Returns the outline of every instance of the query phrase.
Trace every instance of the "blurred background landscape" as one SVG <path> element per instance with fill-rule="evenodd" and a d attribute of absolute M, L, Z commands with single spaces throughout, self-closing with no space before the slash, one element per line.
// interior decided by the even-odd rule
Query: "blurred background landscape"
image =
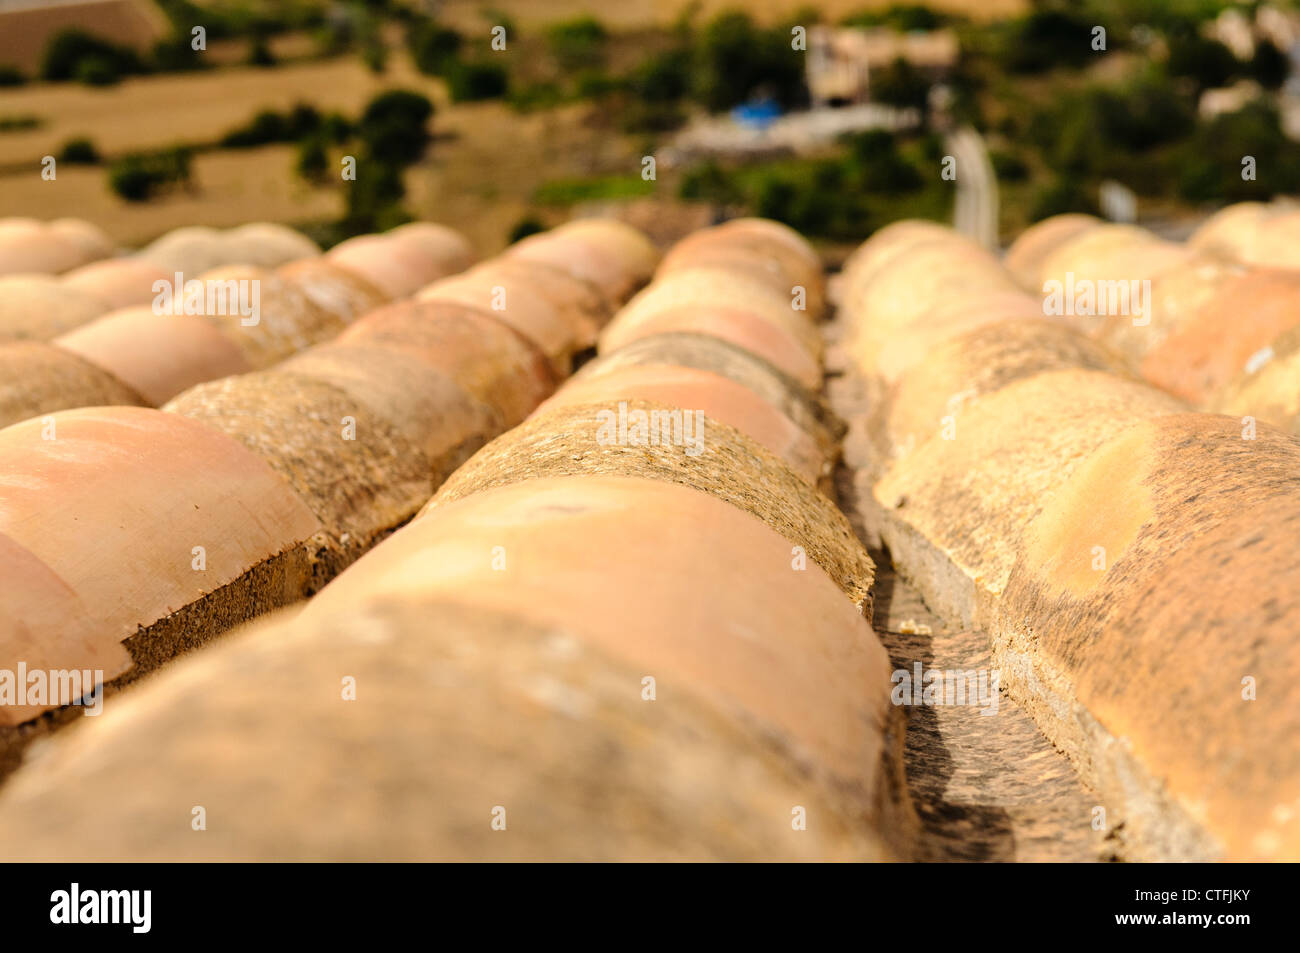
<path fill-rule="evenodd" d="M 729 214 L 756 214 L 784 221 L 814 239 L 832 261 L 893 219 L 918 216 L 957 222 L 990 242 L 1006 241 L 1031 222 L 1058 212 L 1089 211 L 1179 236 L 1213 207 L 1300 193 L 1300 14 L 1292 3 L 1212 0 L 936 0 L 932 3 L 642 0 L 430 0 L 73 0 L 0 0 L 0 215 L 87 218 L 125 245 L 140 245 L 175 227 L 269 220 L 296 226 L 324 245 L 414 218 L 444 222 L 465 232 L 485 255 L 524 235 L 587 211 L 613 212 L 666 241 Z M 355 158 L 356 179 L 344 178 L 345 157 Z"/>

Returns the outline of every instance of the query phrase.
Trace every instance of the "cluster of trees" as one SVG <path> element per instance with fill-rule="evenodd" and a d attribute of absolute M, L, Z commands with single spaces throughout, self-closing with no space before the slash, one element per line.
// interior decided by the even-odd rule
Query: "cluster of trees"
<path fill-rule="evenodd" d="M 212 41 L 244 39 L 248 44 L 246 63 L 269 67 L 277 63 L 268 42 L 274 37 L 291 31 L 308 30 L 315 32 L 318 54 L 327 56 L 357 50 L 372 69 L 382 73 L 388 55 L 379 30 L 385 18 L 409 15 L 406 7 L 387 0 L 352 0 L 348 3 L 330 6 L 307 0 L 282 0 L 276 3 L 244 3 L 200 4 L 187 0 L 159 0 L 171 26 L 170 34 L 144 53 L 83 30 L 71 28 L 50 38 L 37 74 L 46 81 L 78 81 L 93 85 L 110 85 L 132 75 L 202 69 L 206 64 L 201 51 L 194 48 L 193 28 L 201 25 L 205 44 Z M 0 86 L 20 84 L 28 79 L 14 67 L 1 67 Z"/>
<path fill-rule="evenodd" d="M 711 202 L 781 221 L 809 235 L 854 241 L 903 214 L 941 217 L 951 200 L 951 183 L 944 182 L 939 173 L 942 150 L 938 139 L 929 135 L 905 139 L 885 131 L 877 130 L 845 136 L 841 155 L 814 159 L 796 159 L 731 167 L 709 160 L 688 171 L 679 190 L 683 199 Z"/>
<path fill-rule="evenodd" d="M 215 145 L 220 148 L 250 148 L 276 143 L 298 143 L 298 174 L 316 183 L 339 181 L 346 190 L 346 210 L 343 220 L 335 225 L 327 239 L 335 241 L 352 234 L 384 230 L 409 218 L 401 204 L 406 194 L 403 180 L 406 169 L 424 156 L 432 139 L 430 127 L 435 107 L 419 92 L 397 89 L 378 94 L 354 121 L 338 113 L 322 113 L 310 104 L 299 104 L 285 112 L 264 109 L 247 123 L 224 134 Z M 146 201 L 173 187 L 192 185 L 191 164 L 195 146 L 179 146 L 164 150 L 132 153 L 109 163 L 109 186 L 127 201 Z M 64 147 L 64 161 L 94 163 L 100 159 L 90 140 L 73 140 Z M 350 154 L 354 175 L 344 175 L 342 158 Z M 331 161 L 331 148 L 339 154 Z"/>
<path fill-rule="evenodd" d="M 191 147 L 177 146 L 161 150 L 134 152 L 113 161 L 109 168 L 109 183 L 114 192 L 128 201 L 145 201 L 171 189 L 192 186 L 192 156 L 194 151 Z"/>
<path fill-rule="evenodd" d="M 500 98 L 508 92 L 509 75 L 503 58 L 481 47 L 472 48 L 459 33 L 427 18 L 416 20 L 407 29 L 407 45 L 416 66 L 422 73 L 445 79 L 453 101 L 460 102 Z"/>

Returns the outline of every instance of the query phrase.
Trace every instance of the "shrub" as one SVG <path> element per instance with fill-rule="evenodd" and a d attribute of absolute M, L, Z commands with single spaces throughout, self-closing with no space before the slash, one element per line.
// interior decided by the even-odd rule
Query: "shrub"
<path fill-rule="evenodd" d="M 740 105 L 761 89 L 766 90 L 785 107 L 797 105 L 807 97 L 804 82 L 804 53 L 792 50 L 788 33 L 778 28 L 770 30 L 760 29 L 745 13 L 731 12 L 718 15 L 701 32 L 695 52 L 693 87 L 696 97 L 711 111 L 722 111 Z"/>
<path fill-rule="evenodd" d="M 15 67 L 4 65 L 0 65 L 0 87 L 6 87 L 19 86 L 25 84 L 27 80 L 25 76 L 20 70 Z"/>
<path fill-rule="evenodd" d="M 1277 109 L 1270 103 L 1261 99 L 1234 113 L 1221 115 L 1201 125 L 1191 139 L 1183 148 L 1179 164 L 1178 194 L 1191 201 L 1235 201 L 1269 197 L 1276 194 L 1300 191 L 1300 165 L 1294 157 L 1294 146 L 1283 134 Z M 1255 158 L 1258 180 L 1242 180 L 1242 159 L 1245 155 Z"/>
<path fill-rule="evenodd" d="M 96 79 L 112 76 L 114 81 L 124 75 L 143 72 L 143 64 L 133 50 L 117 45 L 81 30 L 69 29 L 56 34 L 47 45 L 40 71 L 41 78 L 52 81 L 61 81 L 77 78 L 82 72 Z"/>
<path fill-rule="evenodd" d="M 847 168 L 856 190 L 894 193 L 915 191 L 923 185 L 923 179 L 919 171 L 900 154 L 896 137 L 887 131 L 873 130 L 847 136 L 848 154 L 846 161 Z"/>
<path fill-rule="evenodd" d="M 536 217 L 528 216 L 518 221 L 511 229 L 508 236 L 508 243 L 513 244 L 531 235 L 545 231 L 545 226 Z"/>
<path fill-rule="evenodd" d="M 191 150 L 182 146 L 156 152 L 132 153 L 112 163 L 109 169 L 110 186 L 117 194 L 128 201 L 146 201 L 167 187 L 191 183 Z"/>
<path fill-rule="evenodd" d="M 624 81 L 599 70 L 584 70 L 575 77 L 574 86 L 575 93 L 578 97 L 588 99 L 599 98 L 619 91 L 625 88 Z"/>
<path fill-rule="evenodd" d="M 1034 221 L 1069 212 L 1077 212 L 1097 214 L 1098 210 L 1095 203 L 1081 181 L 1072 177 L 1059 177 L 1051 183 L 1042 187 L 1035 193 L 1031 205 L 1030 217 Z"/>
<path fill-rule="evenodd" d="M 410 218 L 401 207 L 401 200 L 406 196 L 402 167 L 375 157 L 364 157 L 358 164 L 357 178 L 349 183 L 347 194 L 347 209 L 344 221 L 346 229 L 352 234 L 386 230 Z"/>
<path fill-rule="evenodd" d="M 426 75 L 445 76 L 456 62 L 462 45 L 462 36 L 453 30 L 441 27 L 431 20 L 423 19 L 414 23 L 407 31 L 407 45 L 417 68 Z"/>
<path fill-rule="evenodd" d="M 951 18 L 922 5 L 910 4 L 895 4 L 884 10 L 867 11 L 848 16 L 841 22 L 846 26 L 888 26 L 901 31 L 927 31 L 937 29 L 947 23 Z"/>
<path fill-rule="evenodd" d="M 0 132 L 7 132 L 24 131 L 41 127 L 43 123 L 40 117 L 33 115 L 0 115 Z"/>
<path fill-rule="evenodd" d="M 570 205 L 587 201 L 618 200 L 642 196 L 653 193 L 655 182 L 643 180 L 639 175 L 615 175 L 602 177 L 554 180 L 543 184 L 536 189 L 533 198 L 536 203 L 543 205 Z"/>
<path fill-rule="evenodd" d="M 221 138 L 220 145 L 226 148 L 251 148 L 271 143 L 289 141 L 289 123 L 283 115 L 273 110 L 265 110 L 260 112 L 246 125 L 230 131 Z"/>
<path fill-rule="evenodd" d="M 684 125 L 688 117 L 686 111 L 675 102 L 647 102 L 634 97 L 621 103 L 619 127 L 624 133 L 662 133 L 674 131 Z"/>
<path fill-rule="evenodd" d="M 687 95 L 691 87 L 691 72 L 692 58 L 690 50 L 684 47 L 676 47 L 663 52 L 653 54 L 643 61 L 633 72 L 630 79 L 630 89 L 643 101 L 655 103 L 674 102 Z"/>
<path fill-rule="evenodd" d="M 1169 56 L 1166 66 L 1169 75 L 1177 77 L 1187 77 L 1195 82 L 1199 90 L 1224 86 L 1241 71 L 1241 65 L 1228 47 L 1221 42 L 1193 33 L 1189 35 L 1175 35 L 1169 39 Z"/>
<path fill-rule="evenodd" d="M 1262 39 L 1257 46 L 1248 68 L 1248 73 L 1266 89 L 1278 89 L 1289 75 L 1290 65 L 1287 56 L 1272 42 Z"/>
<path fill-rule="evenodd" d="M 552 55 L 563 70 L 571 72 L 602 67 L 605 59 L 605 45 L 609 35 L 598 20 L 590 16 L 584 16 L 552 25 L 547 32 L 548 45 Z"/>
<path fill-rule="evenodd" d="M 433 104 L 422 94 L 404 90 L 392 90 L 379 95 L 369 103 L 358 124 L 358 133 L 367 145 L 370 154 L 381 161 L 401 165 L 412 164 L 422 156 L 431 138 L 427 125 L 434 112 Z"/>
<path fill-rule="evenodd" d="M 915 108 L 924 116 L 927 110 L 930 84 L 911 63 L 899 57 L 886 68 L 877 72 L 872 78 L 870 89 L 872 100 L 900 109 Z"/>
<path fill-rule="evenodd" d="M 62 147 L 59 157 L 60 162 L 71 164 L 94 165 L 100 163 L 100 157 L 94 143 L 87 137 L 78 137 L 67 141 Z"/>
<path fill-rule="evenodd" d="M 385 72 L 387 64 L 389 52 L 387 47 L 378 33 L 367 37 L 362 47 L 362 60 L 372 73 L 381 74 Z"/>
<path fill-rule="evenodd" d="M 1009 182 L 1022 182 L 1029 178 L 1029 168 L 1026 162 L 1016 154 L 998 151 L 992 151 L 989 156 L 997 179 Z"/>
<path fill-rule="evenodd" d="M 112 59 L 100 56 L 90 56 L 80 60 L 75 73 L 75 79 L 83 84 L 93 86 L 106 86 L 113 85 L 121 81 L 122 74 L 117 65 Z"/>
<path fill-rule="evenodd" d="M 539 82 L 511 88 L 507 100 L 512 108 L 522 112 L 527 112 L 533 110 L 551 108 L 566 101 L 566 93 L 555 82 Z"/>
<path fill-rule="evenodd" d="M 744 192 L 734 176 L 713 160 L 707 160 L 686 173 L 683 177 L 678 194 L 685 200 L 711 202 L 723 205 L 739 205 L 745 200 Z"/>
<path fill-rule="evenodd" d="M 250 37 L 248 53 L 246 59 L 247 65 L 258 67 L 271 67 L 276 65 L 277 61 L 270 47 L 267 36 L 262 31 L 257 31 Z"/>
<path fill-rule="evenodd" d="M 478 101 L 499 98 L 507 94 L 509 85 L 507 73 L 503 65 L 485 60 L 458 61 L 453 64 L 446 76 L 453 101 L 458 102 Z"/>
<path fill-rule="evenodd" d="M 326 179 L 329 169 L 329 158 L 325 140 L 319 136 L 313 136 L 304 139 L 300 142 L 296 167 L 297 173 L 303 178 L 312 182 L 321 182 Z"/>
<path fill-rule="evenodd" d="M 1093 24 L 1078 15 L 1059 9 L 1038 9 L 1027 16 L 1012 22 L 1003 32 L 995 54 L 995 60 L 1002 69 L 1014 73 L 1038 73 L 1060 66 L 1077 68 L 1085 63 L 1091 54 L 1091 39 Z"/>
<path fill-rule="evenodd" d="M 155 44 L 151 53 L 151 60 L 156 70 L 169 72 L 177 72 L 204 69 L 207 65 L 200 53 L 192 48 L 191 40 L 188 34 L 178 35 L 162 40 Z"/>

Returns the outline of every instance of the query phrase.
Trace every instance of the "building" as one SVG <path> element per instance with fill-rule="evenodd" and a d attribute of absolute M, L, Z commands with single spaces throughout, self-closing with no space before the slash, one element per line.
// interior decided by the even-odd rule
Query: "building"
<path fill-rule="evenodd" d="M 807 82 L 813 106 L 838 106 L 868 102 L 870 98 L 870 75 L 872 70 L 887 67 L 900 58 L 937 80 L 956 67 L 960 52 L 956 34 L 951 30 L 901 32 L 886 28 L 863 29 L 816 26 L 809 31 Z"/>

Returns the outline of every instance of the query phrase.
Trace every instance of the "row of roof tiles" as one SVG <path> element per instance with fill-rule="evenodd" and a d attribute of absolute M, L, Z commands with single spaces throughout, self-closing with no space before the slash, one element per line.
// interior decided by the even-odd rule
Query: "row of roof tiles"
<path fill-rule="evenodd" d="M 308 258 L 271 275 L 263 322 L 244 331 L 269 355 L 265 340 L 284 340 L 287 361 L 191 387 L 157 410 L 134 407 L 92 407 L 47 414 L 0 430 L 0 527 L 7 573 L 33 580 L 32 586 L 4 592 L 3 668 L 96 669 L 115 688 L 243 619 L 310 594 L 380 537 L 412 517 L 449 471 L 484 442 L 521 419 L 555 388 L 540 339 L 521 332 L 486 301 L 476 307 L 427 289 L 424 300 L 395 301 L 349 323 L 360 306 L 346 295 L 308 297 L 319 276 L 334 283 L 358 266 Z M 545 282 L 557 321 L 570 317 L 575 340 L 603 317 L 590 305 L 608 292 L 582 278 L 522 259 L 523 272 L 547 272 Z M 51 704 L 0 707 L 6 769 L 33 738 L 57 726 L 69 710 L 41 715 Z M 420 282 L 448 271 L 445 231 L 430 226 L 406 235 L 434 235 L 439 244 L 411 258 L 394 290 L 418 290 Z M 599 248 L 587 237 L 615 292 L 648 279 L 647 263 Z M 314 334 L 295 335 L 305 313 L 329 316 L 305 324 L 342 330 L 333 340 L 294 355 L 294 343 L 309 344 Z M 560 229 L 535 241 L 575 245 L 573 230 Z M 179 355 L 160 350 L 143 359 L 164 368 Z M 150 324 L 134 341 L 141 352 L 156 344 Z M 603 231 L 620 236 L 624 228 L 609 222 Z M 159 329 L 177 316 L 158 315 Z"/>
<path fill-rule="evenodd" d="M 0 280 L 0 426 L 61 409 L 104 404 L 158 406 L 195 383 L 267 367 L 303 348 L 332 338 L 354 319 L 388 301 L 407 296 L 440 277 L 468 266 L 472 255 L 464 238 L 446 227 L 414 222 L 382 235 L 364 236 L 342 243 L 324 257 L 310 241 L 282 226 L 252 225 L 224 232 L 197 228 L 177 229 L 136 255 L 103 260 L 61 276 L 14 274 Z"/>
<path fill-rule="evenodd" d="M 1213 220 L 1185 246 L 1139 230 L 1071 216 L 1034 226 L 1011 247 L 1005 263 L 941 226 L 909 221 L 885 228 L 858 251 L 844 270 L 846 353 L 861 381 L 845 454 L 854 466 L 862 521 L 887 544 L 896 567 L 953 623 L 987 631 L 1005 685 L 1096 791 L 1128 856 L 1173 859 L 1282 859 L 1300 852 L 1300 786 L 1294 634 L 1300 621 L 1300 440 L 1281 429 L 1295 424 L 1231 383 L 1251 355 L 1300 316 L 1294 273 L 1228 256 L 1205 239 L 1223 229 Z M 1105 282 L 1151 281 L 1151 306 L 1103 316 L 1055 305 L 1053 293 Z M 1195 411 L 1221 406 L 1227 393 L 1238 394 L 1231 416 Z"/>
<path fill-rule="evenodd" d="M 889 858 L 911 814 L 899 787 L 901 720 L 888 698 L 888 659 L 870 627 L 873 564 L 840 511 L 820 492 L 835 457 L 838 429 L 817 393 L 824 286 L 818 258 L 799 236 L 776 224 L 745 219 L 695 234 L 667 253 L 650 284 L 604 325 L 594 297 L 569 296 L 557 314 L 540 306 L 560 292 L 521 273 L 498 316 L 529 339 L 549 375 L 567 373 L 571 353 L 598 336 L 599 355 L 544 402 L 527 366 L 486 377 L 482 399 L 509 403 L 508 424 L 533 413 L 460 466 L 415 518 L 341 574 L 302 608 L 253 626 L 122 696 L 103 718 L 66 734 L 13 777 L 0 799 L 0 850 L 15 856 L 223 858 Z M 539 261 L 577 274 L 615 302 L 646 280 L 658 257 L 634 232 L 608 223 L 585 222 L 518 244 L 500 262 Z M 453 324 L 449 312 L 514 275 L 488 264 L 359 320 L 336 341 L 284 364 L 378 340 L 417 322 L 426 330 Z M 214 421 L 277 468 L 322 525 L 326 493 L 303 483 L 304 465 L 283 466 L 289 431 L 250 441 L 233 411 Z M 176 412 L 213 403 L 204 392 L 246 389 L 257 373 L 200 386 L 168 406 Z M 260 387 L 255 406 L 284 406 L 287 426 L 320 400 Z M 168 818 L 204 805 L 212 837 Z M 375 487 L 399 462 L 385 456 L 383 469 L 347 485 Z M 333 459 L 316 478 L 322 486 L 350 468 Z M 466 359 L 447 354 L 445 372 L 465 374 Z M 344 352 L 332 366 L 354 368 L 363 363 Z"/>

